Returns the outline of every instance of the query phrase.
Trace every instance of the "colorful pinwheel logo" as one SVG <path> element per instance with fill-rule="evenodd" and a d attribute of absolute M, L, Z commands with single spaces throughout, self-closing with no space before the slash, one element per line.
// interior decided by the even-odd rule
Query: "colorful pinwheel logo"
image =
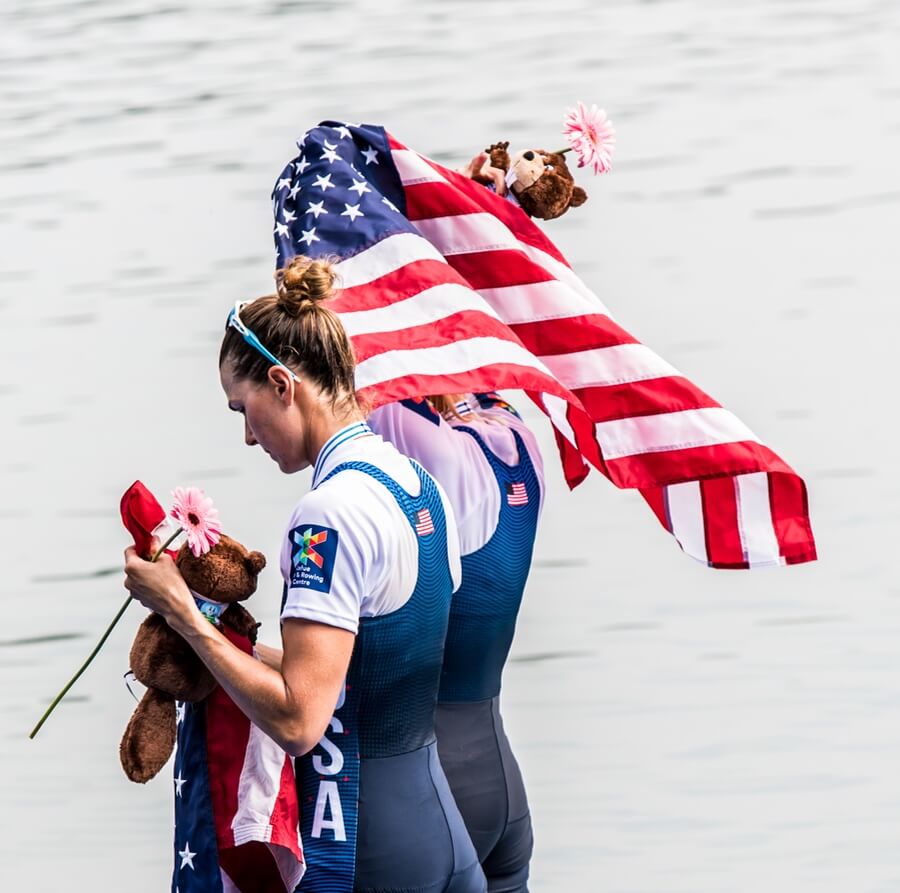
<path fill-rule="evenodd" d="M 295 559 L 306 566 L 308 562 L 311 562 L 321 569 L 323 566 L 324 561 L 321 555 L 314 548 L 327 540 L 328 531 L 324 530 L 313 535 L 311 527 L 301 533 L 296 531 L 294 534 L 294 541 L 298 548 Z"/>

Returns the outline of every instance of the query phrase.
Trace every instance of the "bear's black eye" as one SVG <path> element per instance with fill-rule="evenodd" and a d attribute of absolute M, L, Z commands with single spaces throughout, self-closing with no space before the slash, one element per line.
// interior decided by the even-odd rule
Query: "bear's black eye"
<path fill-rule="evenodd" d="M 529 150 L 523 153 L 523 159 L 530 161 L 534 160 L 535 156 L 534 152 Z"/>

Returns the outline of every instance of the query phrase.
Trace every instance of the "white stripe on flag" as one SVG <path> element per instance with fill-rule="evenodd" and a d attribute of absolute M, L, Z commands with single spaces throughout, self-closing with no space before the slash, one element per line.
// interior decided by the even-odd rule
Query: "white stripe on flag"
<path fill-rule="evenodd" d="M 576 436 L 567 418 L 567 411 L 570 404 L 564 399 L 554 394 L 542 393 L 540 397 L 552 424 L 567 441 L 573 446 L 577 446 Z"/>
<path fill-rule="evenodd" d="M 665 493 L 669 519 L 673 534 L 686 554 L 699 561 L 708 563 L 701 492 L 699 481 L 690 481 L 665 487 Z"/>
<path fill-rule="evenodd" d="M 437 321 L 453 314 L 468 310 L 480 311 L 493 318 L 497 318 L 496 313 L 478 293 L 463 285 L 455 283 L 445 283 L 424 290 L 404 300 L 397 301 L 386 306 L 364 311 L 341 312 L 340 319 L 347 333 L 350 337 L 365 334 L 397 331 Z"/>
<path fill-rule="evenodd" d="M 612 318 L 607 308 L 594 296 L 587 297 L 567 283 L 554 279 L 534 283 L 478 290 L 479 292 L 505 322 L 510 325 L 537 321 L 541 322 L 591 314 L 604 314 Z"/>
<path fill-rule="evenodd" d="M 540 357 L 557 379 L 570 389 L 618 384 L 679 375 L 678 371 L 649 348 L 639 343 L 625 344 L 558 355 Z"/>
<path fill-rule="evenodd" d="M 780 565 L 784 563 L 773 524 L 769 492 L 768 473 L 758 472 L 739 475 L 735 477 L 738 514 L 738 522 L 745 556 L 751 567 Z"/>
<path fill-rule="evenodd" d="M 703 408 L 675 412 L 634 417 L 596 423 L 595 431 L 605 459 L 610 460 L 644 453 L 674 450 L 744 441 L 760 442 L 750 429 L 729 411 L 723 408 Z"/>
<path fill-rule="evenodd" d="M 404 186 L 428 182 L 448 182 L 445 178 L 441 175 L 417 153 L 408 149 L 393 149 L 391 155 L 399 175 Z"/>
<path fill-rule="evenodd" d="M 231 824 L 236 846 L 251 841 L 268 841 L 271 836 L 271 824 L 272 814 L 281 789 L 281 778 L 286 756 L 285 752 L 270 738 L 255 725 L 250 722 L 250 731 L 240 778 L 237 797 L 238 807 Z"/>
<path fill-rule="evenodd" d="M 522 246 L 502 221 L 487 212 L 465 214 L 412 221 L 414 226 L 445 256 L 502 249 L 520 250 Z"/>
<path fill-rule="evenodd" d="M 529 259 L 543 268 L 558 280 L 566 284 L 588 301 L 593 303 L 596 308 L 595 312 L 606 313 L 612 318 L 598 297 L 590 290 L 573 270 L 565 264 L 560 262 L 550 255 L 542 250 L 522 242 L 520 247 Z"/>
<path fill-rule="evenodd" d="M 334 264 L 339 277 L 338 285 L 342 288 L 351 288 L 366 284 L 416 261 L 425 260 L 434 260 L 447 263 L 433 245 L 415 233 L 401 233 L 389 236 L 362 252 Z"/>
<path fill-rule="evenodd" d="M 544 251 L 519 241 L 503 222 L 487 212 L 478 212 L 413 221 L 418 230 L 444 255 L 462 254 L 498 250 L 518 250 L 556 279 L 567 285 L 588 303 L 588 312 L 605 313 L 611 316 L 601 301 L 566 264 L 560 262 Z"/>
<path fill-rule="evenodd" d="M 549 373 L 545 366 L 518 343 L 493 337 L 477 337 L 435 347 L 404 350 L 385 351 L 362 362 L 356 367 L 356 388 L 362 389 L 403 376 L 418 375 L 444 375 L 457 374 L 490 365 L 511 364 L 530 368 L 549 377 Z"/>

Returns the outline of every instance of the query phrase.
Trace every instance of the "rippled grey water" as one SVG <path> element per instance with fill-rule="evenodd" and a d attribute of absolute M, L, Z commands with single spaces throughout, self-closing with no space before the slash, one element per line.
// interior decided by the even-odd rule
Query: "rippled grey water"
<path fill-rule="evenodd" d="M 545 428 L 551 491 L 506 687 L 505 714 L 528 780 L 536 827 L 533 889 L 647 893 L 781 890 L 883 893 L 900 889 L 900 648 L 900 590 L 893 561 L 900 524 L 895 442 L 900 116 L 900 7 L 892 0 L 639 0 L 533 2 L 196 2 L 7 0 L 0 8 L 0 525 L 6 566 L 0 598 L 7 620 L 0 637 L 0 873 L 7 889 L 160 891 L 169 881 L 172 790 L 167 775 L 141 789 L 124 781 L 116 746 L 133 704 L 121 680 L 139 611 L 133 608 L 89 673 L 33 743 L 25 736 L 45 704 L 89 649 L 120 601 L 118 495 L 138 475 L 161 494 L 177 484 L 198 483 L 214 496 L 230 531 L 274 555 L 282 521 L 308 481 L 285 477 L 244 446 L 217 388 L 215 356 L 226 310 L 235 299 L 269 290 L 272 261 L 269 191 L 299 132 L 324 117 L 384 123 L 409 145 L 453 163 L 492 141 L 553 144 L 563 108 L 579 99 L 604 105 L 619 130 L 613 174 L 587 181 L 589 204 L 546 227 L 623 324 L 736 412 L 807 477 L 822 560 L 814 566 L 749 574 L 706 571 L 682 556 L 636 497 L 593 478 L 572 495 L 565 491 Z M 252 608 L 275 637 L 279 583 L 272 567 Z"/>

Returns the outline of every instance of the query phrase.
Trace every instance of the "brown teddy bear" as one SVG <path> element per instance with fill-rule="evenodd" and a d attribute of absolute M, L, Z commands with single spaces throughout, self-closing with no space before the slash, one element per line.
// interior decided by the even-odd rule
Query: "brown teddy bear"
<path fill-rule="evenodd" d="M 132 673 L 148 688 L 129 721 L 120 745 L 120 759 L 126 775 L 134 782 L 145 783 L 156 775 L 169 759 L 176 741 L 176 700 L 198 702 L 209 696 L 217 685 L 213 676 L 189 645 L 158 614 L 152 613 L 139 627 L 130 654 Z M 185 543 L 174 559 L 182 575 L 198 602 L 198 608 L 216 625 L 223 624 L 255 644 L 258 623 L 238 602 L 249 598 L 256 590 L 258 574 L 265 567 L 266 559 L 262 553 L 248 550 L 232 538 L 222 535 L 218 543 L 205 554 L 196 558 Z"/>
<path fill-rule="evenodd" d="M 508 151 L 509 141 L 495 143 L 484 150 L 489 154 L 491 165 L 507 173 L 506 183 L 521 207 L 529 216 L 547 220 L 559 217 L 570 207 L 578 207 L 587 200 L 587 193 L 574 183 L 574 179 L 561 152 L 549 152 L 545 150 L 531 149 L 520 151 L 511 160 Z"/>

